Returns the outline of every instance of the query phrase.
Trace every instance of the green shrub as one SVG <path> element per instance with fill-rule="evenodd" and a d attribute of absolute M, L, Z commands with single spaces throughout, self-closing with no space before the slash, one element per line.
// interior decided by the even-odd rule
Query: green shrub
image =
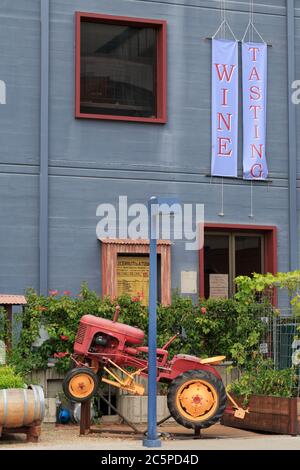
<path fill-rule="evenodd" d="M 266 360 L 258 356 L 249 365 L 243 372 L 240 379 L 232 383 L 229 387 L 229 391 L 238 396 L 243 396 L 246 403 L 251 395 L 259 395 L 281 397 L 289 398 L 293 396 L 297 388 L 297 375 L 294 368 L 279 370 L 274 370 L 274 365 L 272 360 Z"/>
<path fill-rule="evenodd" d="M 238 290 L 238 291 L 235 297 L 239 304 L 241 310 L 247 311 L 249 303 L 256 301 L 258 295 L 263 299 L 271 293 L 274 288 L 279 288 L 288 292 L 290 300 L 290 306 L 295 315 L 300 315 L 300 296 L 299 292 L 300 286 L 300 270 L 292 272 L 278 273 L 274 275 L 269 273 L 267 274 L 259 274 L 255 273 L 252 277 L 244 276 L 237 277 L 235 280 Z"/>
<path fill-rule="evenodd" d="M 0 366 L 0 389 L 19 388 L 24 388 L 25 386 L 24 381 L 20 374 L 16 373 L 13 367 L 4 366 Z"/>
<path fill-rule="evenodd" d="M 65 292 L 60 295 L 56 290 L 48 297 L 40 296 L 33 290 L 27 291 L 27 305 L 20 317 L 23 326 L 18 344 L 9 355 L 9 362 L 15 366 L 17 371 L 25 374 L 33 370 L 47 367 L 48 358 L 57 358 L 56 368 L 61 371 L 65 371 L 69 364 L 69 357 L 73 350 L 73 346 L 80 319 L 84 314 L 92 314 L 100 317 L 112 319 L 117 304 L 121 306 L 119 321 L 142 329 L 145 333 L 147 342 L 148 311 L 136 298 L 132 299 L 126 294 L 113 301 L 108 298 L 102 299 L 94 292 L 89 290 L 87 286 L 83 284 L 79 295 L 74 297 Z M 258 346 L 261 334 L 267 326 L 261 321 L 261 317 L 265 315 L 265 306 L 253 303 L 248 305 L 247 312 L 239 310 L 239 304 L 235 299 L 223 300 L 200 300 L 199 305 L 194 305 L 191 299 L 174 295 L 170 306 L 158 306 L 157 313 L 157 339 L 158 347 L 162 347 L 172 336 L 181 331 L 185 332 L 186 340 L 176 339 L 169 349 L 171 358 L 176 353 L 192 354 L 201 357 L 224 355 L 237 364 L 243 365 L 252 358 L 252 353 Z M 35 343 L 39 336 L 41 326 L 45 329 L 49 337 L 43 344 L 37 347 Z"/>
<path fill-rule="evenodd" d="M 2 307 L 0 307 L 0 340 L 6 341 L 7 340 L 8 326 L 8 322 L 6 310 Z"/>

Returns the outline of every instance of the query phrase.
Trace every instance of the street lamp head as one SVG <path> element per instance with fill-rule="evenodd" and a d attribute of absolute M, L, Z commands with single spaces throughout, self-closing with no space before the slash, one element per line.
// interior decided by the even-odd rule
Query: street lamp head
<path fill-rule="evenodd" d="M 158 198 L 156 196 L 152 196 L 149 201 L 151 205 L 152 204 L 157 204 L 158 202 Z"/>

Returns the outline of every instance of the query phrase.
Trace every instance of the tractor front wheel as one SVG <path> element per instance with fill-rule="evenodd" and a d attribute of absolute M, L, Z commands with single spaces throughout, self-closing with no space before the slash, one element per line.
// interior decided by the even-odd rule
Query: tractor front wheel
<path fill-rule="evenodd" d="M 168 407 L 171 414 L 177 422 L 187 428 L 200 429 L 206 428 L 211 426 L 218 422 L 224 413 L 226 405 L 226 391 L 222 381 L 213 374 L 209 372 L 201 370 L 191 370 L 181 374 L 170 384 L 167 397 Z"/>
<path fill-rule="evenodd" d="M 83 367 L 75 368 L 67 372 L 67 373 L 63 382 L 63 389 L 65 394 L 67 398 L 73 401 L 81 403 L 90 399 L 94 396 L 98 389 L 99 385 L 99 379 L 97 375 L 90 369 Z"/>

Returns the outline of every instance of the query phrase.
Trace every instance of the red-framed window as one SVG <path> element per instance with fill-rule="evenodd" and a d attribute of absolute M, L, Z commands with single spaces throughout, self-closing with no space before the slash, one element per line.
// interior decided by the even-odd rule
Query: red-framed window
<path fill-rule="evenodd" d="M 221 275 L 219 282 L 221 282 L 221 290 L 227 289 L 226 284 L 226 277 L 228 277 L 228 297 L 232 296 L 235 291 L 234 278 L 239 275 L 249 275 L 256 272 L 277 274 L 277 227 L 273 226 L 258 226 L 248 225 L 226 224 L 206 223 L 204 227 L 204 245 L 199 254 L 199 287 L 200 297 L 207 298 L 210 296 L 210 288 L 214 288 L 211 282 L 213 275 Z"/>
<path fill-rule="evenodd" d="M 167 119 L 166 105 L 167 61 L 167 26 L 166 21 L 140 18 L 123 17 L 92 13 L 76 12 L 76 107 L 75 114 L 76 118 L 98 119 L 141 122 L 164 124 Z"/>

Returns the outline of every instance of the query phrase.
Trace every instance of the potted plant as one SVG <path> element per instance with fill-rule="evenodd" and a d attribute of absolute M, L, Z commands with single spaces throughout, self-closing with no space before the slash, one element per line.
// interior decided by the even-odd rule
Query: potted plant
<path fill-rule="evenodd" d="M 44 395 L 41 387 L 33 385 L 27 387 L 21 375 L 15 372 L 14 368 L 7 366 L 0 366 L 0 437 L 3 431 L 7 433 L 26 433 L 28 441 L 37 441 L 40 434 L 41 427 L 40 426 L 44 416 Z"/>
<path fill-rule="evenodd" d="M 25 388 L 24 380 L 23 379 L 20 374 L 16 373 L 13 367 L 4 366 L 0 366 L 0 390 L 7 389 L 12 389 L 12 388 L 16 389 Z"/>
<path fill-rule="evenodd" d="M 228 387 L 228 391 L 239 405 L 248 411 L 244 419 L 240 419 L 230 414 L 225 414 L 222 420 L 222 424 L 227 426 L 245 429 L 262 431 L 275 433 L 296 435 L 300 433 L 300 400 L 297 396 L 298 382 L 298 376 L 294 366 L 288 369 L 278 370 L 275 369 L 272 360 L 264 359 L 258 355 L 247 367 L 244 371 L 239 380 L 235 381 Z"/>

